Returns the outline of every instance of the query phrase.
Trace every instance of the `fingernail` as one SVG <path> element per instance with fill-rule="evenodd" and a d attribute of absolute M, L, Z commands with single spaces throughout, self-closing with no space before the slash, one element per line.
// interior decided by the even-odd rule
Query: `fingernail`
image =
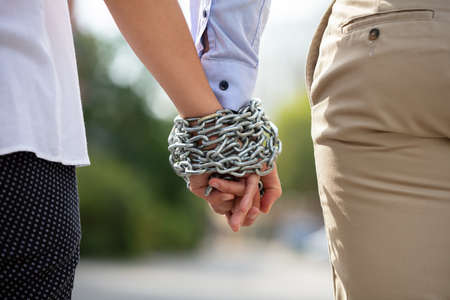
<path fill-rule="evenodd" d="M 218 188 L 219 186 L 220 185 L 216 182 L 212 182 L 210 185 L 215 188 Z"/>

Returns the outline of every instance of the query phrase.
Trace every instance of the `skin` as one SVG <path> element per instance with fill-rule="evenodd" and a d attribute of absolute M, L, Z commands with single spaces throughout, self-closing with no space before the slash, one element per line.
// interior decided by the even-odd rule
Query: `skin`
<path fill-rule="evenodd" d="M 250 226 L 254 221 L 260 212 L 259 208 L 260 206 L 258 186 L 259 176 L 254 174 L 242 179 L 238 182 L 229 181 L 218 179 L 212 179 L 208 181 L 209 174 L 200 176 L 191 177 L 190 189 L 194 194 L 207 200 L 214 212 L 221 214 L 226 216 L 230 228 L 235 232 L 239 231 L 241 226 Z M 208 185 L 208 183 L 215 188 L 209 197 L 204 197 L 203 193 Z"/>
<path fill-rule="evenodd" d="M 196 117 L 208 115 L 222 108 L 211 89 L 199 60 L 190 34 L 182 12 L 176 0 L 143 0 L 104 0 L 120 30 L 136 54 L 170 97 L 182 117 Z"/>
<path fill-rule="evenodd" d="M 182 118 L 199 117 L 211 114 L 222 108 L 210 87 L 200 62 L 187 25 L 177 0 L 126 0 L 104 0 L 123 35 L 136 54 L 170 97 Z M 233 231 L 238 231 L 241 226 L 248 226 L 252 224 L 260 212 L 268 212 L 273 203 L 281 194 L 281 188 L 276 170 L 269 175 L 262 178 L 266 189 L 266 194 L 260 200 L 257 185 L 259 179 L 257 175 L 248 176 L 237 183 L 218 179 L 209 179 L 209 174 L 191 177 L 191 191 L 198 196 L 206 200 L 215 212 L 227 216 L 228 223 Z M 209 183 L 219 185 L 208 198 L 204 196 L 204 192 Z"/>
<path fill-rule="evenodd" d="M 238 182 L 232 182 L 217 178 L 212 178 L 209 182 L 209 184 L 223 193 L 229 194 L 233 194 L 238 196 L 236 205 L 233 207 L 232 214 L 226 214 L 230 226 L 234 231 L 238 231 L 240 226 L 251 226 L 261 212 L 267 214 L 269 213 L 273 205 L 282 195 L 282 190 L 280 181 L 277 170 L 276 163 L 274 163 L 274 170 L 266 176 L 260 178 L 254 174 Z M 258 182 L 261 178 L 264 186 L 264 196 L 260 199 L 258 187 Z M 255 193 L 252 199 L 252 193 L 255 192 Z"/>

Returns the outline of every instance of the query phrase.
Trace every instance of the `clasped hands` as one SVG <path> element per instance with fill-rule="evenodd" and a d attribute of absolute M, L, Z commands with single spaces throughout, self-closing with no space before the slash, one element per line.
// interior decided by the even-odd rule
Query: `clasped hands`
<path fill-rule="evenodd" d="M 230 181 L 214 177 L 210 178 L 210 173 L 199 175 L 192 175 L 190 178 L 190 191 L 197 196 L 207 201 L 214 212 L 221 215 L 225 215 L 229 226 L 235 232 L 239 231 L 241 226 L 251 226 L 261 212 L 266 214 L 270 212 L 271 208 L 274 203 L 282 195 L 282 190 L 275 162 L 274 167 L 271 173 L 265 176 L 261 177 L 256 174 L 252 174 L 242 178 L 237 181 Z M 264 193 L 261 198 L 258 185 L 260 179 L 264 186 Z M 215 189 L 206 197 L 204 193 L 209 184 Z"/>

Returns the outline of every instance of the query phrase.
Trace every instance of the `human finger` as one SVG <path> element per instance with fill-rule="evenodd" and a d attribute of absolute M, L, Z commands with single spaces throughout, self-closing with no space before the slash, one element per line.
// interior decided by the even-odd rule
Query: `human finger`
<path fill-rule="evenodd" d="M 267 175 L 261 178 L 264 185 L 264 194 L 261 200 L 261 206 L 260 210 L 264 213 L 269 213 L 272 207 L 276 200 L 280 198 L 282 194 L 282 190 L 280 181 L 278 175 L 277 169 L 275 164 L 273 171 Z"/>
<path fill-rule="evenodd" d="M 259 177 L 255 173 L 246 178 L 246 190 L 243 197 L 238 201 L 233 210 L 233 214 L 231 218 L 231 222 L 233 229 L 239 230 L 239 228 L 244 220 L 244 219 L 252 204 L 252 200 L 254 197 L 255 193 L 259 192 L 258 185 Z"/>
<path fill-rule="evenodd" d="M 225 215 L 228 212 L 232 210 L 234 204 L 234 200 L 230 200 L 228 201 L 222 202 L 222 203 L 218 205 L 214 205 L 210 203 L 209 204 L 210 208 L 216 213 L 221 215 Z"/>
<path fill-rule="evenodd" d="M 206 173 L 205 174 L 197 175 L 191 175 L 189 179 L 189 188 L 192 193 L 201 198 L 205 199 L 204 193 L 208 185 L 208 181 L 209 177 L 212 174 Z"/>
<path fill-rule="evenodd" d="M 233 194 L 237 196 L 243 196 L 245 192 L 246 186 L 246 182 L 244 178 L 242 178 L 238 181 L 234 181 L 217 178 L 211 178 L 209 181 L 209 185 L 218 190 L 222 192 L 227 193 Z"/>
<path fill-rule="evenodd" d="M 242 224 L 242 226 L 249 226 L 253 224 L 260 212 L 259 207 L 260 209 L 260 201 L 261 199 L 259 191 L 258 193 L 255 193 L 251 209 L 248 212 Z"/>
<path fill-rule="evenodd" d="M 231 222 L 232 212 L 231 210 L 227 212 L 226 211 L 225 216 L 227 220 L 227 222 L 230 228 L 234 231 L 236 231 L 233 228 Z M 238 200 L 233 201 L 235 202 Z"/>
<path fill-rule="evenodd" d="M 253 203 L 255 198 L 257 198 L 257 204 L 259 208 L 259 176 L 255 174 L 252 174 L 246 178 L 246 189 L 245 193 L 242 198 L 240 205 L 240 211 L 245 215 L 247 214 Z"/>
<path fill-rule="evenodd" d="M 206 196 L 202 195 L 203 200 L 204 199 L 209 203 L 214 206 L 219 206 L 225 202 L 232 200 L 236 198 L 236 196 L 232 194 L 224 193 L 223 193 L 219 191 L 215 190 L 208 196 Z"/>
<path fill-rule="evenodd" d="M 253 224 L 259 215 L 260 214 L 260 210 L 258 208 L 254 207 L 253 206 L 250 210 L 243 223 L 242 226 L 248 227 L 252 225 L 254 225 Z"/>
<path fill-rule="evenodd" d="M 190 181 L 190 190 L 197 196 L 207 201 L 210 205 L 213 210 L 214 211 L 221 214 L 227 210 L 224 209 L 228 208 L 228 210 L 232 209 L 232 201 L 236 196 L 232 194 L 227 193 L 223 193 L 217 190 L 213 190 L 208 196 L 205 196 L 204 191 L 208 185 L 208 181 L 209 175 L 204 173 L 203 175 L 199 175 L 191 176 Z M 230 203 L 223 206 L 224 203 L 230 201 L 231 201 L 231 205 Z"/>

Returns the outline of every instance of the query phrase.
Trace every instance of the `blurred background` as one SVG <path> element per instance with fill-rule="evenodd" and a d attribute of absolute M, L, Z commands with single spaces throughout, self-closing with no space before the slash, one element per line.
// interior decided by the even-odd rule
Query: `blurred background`
<path fill-rule="evenodd" d="M 167 136 L 176 112 L 169 99 L 126 44 L 101 0 L 71 0 L 71 7 L 84 111 L 92 166 L 78 169 L 82 230 L 81 261 L 77 271 L 73 295 L 75 300 L 157 299 L 166 300 L 254 299 L 271 300 L 297 299 L 318 300 L 332 299 L 331 276 L 325 235 L 317 191 L 310 128 L 310 112 L 304 86 L 304 72 L 307 50 L 320 17 L 328 5 L 329 0 L 273 0 L 269 21 L 262 39 L 260 54 L 260 69 L 255 96 L 262 98 L 268 114 L 278 126 L 283 145 L 283 151 L 278 163 L 284 194 L 274 206 L 270 215 L 261 215 L 251 228 L 242 228 L 239 233 L 233 233 L 226 225 L 225 217 L 213 214 L 205 202 L 192 196 L 186 190 L 184 182 L 174 174 L 168 163 Z M 188 16 L 189 0 L 179 0 L 181 6 Z"/>

